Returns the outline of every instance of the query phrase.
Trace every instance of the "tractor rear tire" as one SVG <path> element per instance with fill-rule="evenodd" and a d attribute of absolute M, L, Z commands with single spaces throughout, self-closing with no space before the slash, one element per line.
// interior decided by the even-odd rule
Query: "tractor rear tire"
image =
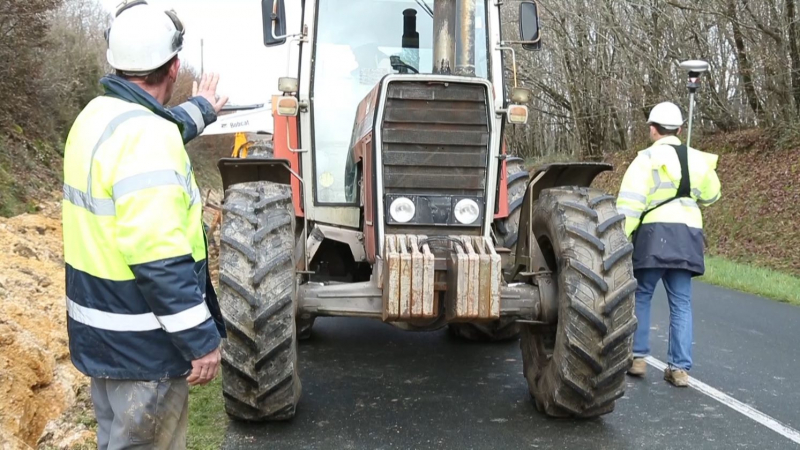
<path fill-rule="evenodd" d="M 297 297 L 294 256 L 295 238 L 294 227 L 295 223 L 290 186 L 269 182 L 248 182 L 234 185 L 227 190 L 223 208 L 224 218 L 221 231 L 220 268 L 220 302 L 228 335 L 222 346 L 222 382 L 226 413 L 234 419 L 252 421 L 285 420 L 293 417 L 301 392 L 301 385 L 298 374 L 295 316 Z"/>
<path fill-rule="evenodd" d="M 523 202 L 529 179 L 529 174 L 525 167 L 523 159 L 518 157 L 507 157 L 506 162 L 507 185 L 508 197 L 508 217 L 495 222 L 496 233 L 500 246 L 511 250 L 511 256 L 509 260 L 513 261 L 516 254 L 516 246 L 518 239 L 520 216 Z"/>
<path fill-rule="evenodd" d="M 518 157 L 507 157 L 506 164 L 508 199 L 508 217 L 495 221 L 495 230 L 499 245 L 512 250 L 508 260 L 513 263 L 516 253 L 516 244 L 518 240 L 518 234 L 521 209 L 529 178 L 529 174 L 525 167 L 523 159 Z M 517 339 L 520 332 L 520 328 L 515 321 L 501 320 L 489 323 L 468 323 L 450 324 L 449 329 L 452 335 L 467 340 L 485 342 L 499 342 Z M 505 271 L 509 267 L 503 267 Z"/>
<path fill-rule="evenodd" d="M 313 325 L 317 317 L 313 317 L 306 319 L 297 318 L 296 321 L 297 339 L 301 341 L 307 340 L 311 338 Z"/>
<path fill-rule="evenodd" d="M 536 202 L 530 231 L 542 249 L 549 266 L 553 269 L 558 293 L 558 324 L 547 327 L 528 325 L 522 327 L 521 346 L 525 376 L 538 410 L 555 417 L 593 418 L 614 411 L 615 401 L 624 395 L 625 373 L 632 363 L 632 336 L 638 323 L 634 315 L 634 294 L 637 284 L 633 276 L 631 256 L 633 249 L 624 232 L 625 216 L 617 213 L 613 197 L 595 189 L 570 187 L 544 190 Z"/>

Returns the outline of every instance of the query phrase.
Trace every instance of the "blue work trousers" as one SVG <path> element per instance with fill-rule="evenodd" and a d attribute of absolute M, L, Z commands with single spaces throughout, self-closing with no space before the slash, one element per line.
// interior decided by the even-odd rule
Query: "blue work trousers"
<path fill-rule="evenodd" d="M 636 358 L 648 356 L 651 350 L 649 341 L 651 304 L 654 291 L 659 281 L 663 281 L 667 294 L 670 313 L 667 362 L 670 367 L 689 371 L 692 366 L 692 307 L 691 303 L 692 289 L 691 285 L 692 277 L 692 272 L 686 270 L 672 269 L 639 269 L 634 272 L 638 285 L 635 296 L 635 312 L 638 322 L 637 330 L 634 335 L 633 353 Z"/>

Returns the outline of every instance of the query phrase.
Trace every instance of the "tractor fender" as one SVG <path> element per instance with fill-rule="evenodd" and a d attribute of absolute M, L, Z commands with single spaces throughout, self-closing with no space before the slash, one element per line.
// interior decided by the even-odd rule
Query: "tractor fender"
<path fill-rule="evenodd" d="M 225 191 L 231 186 L 236 184 L 248 182 L 265 181 L 282 184 L 291 184 L 292 172 L 290 168 L 290 162 L 285 159 L 247 158 L 221 158 L 218 163 L 218 167 L 222 178 L 223 190 Z"/>
<path fill-rule="evenodd" d="M 520 217 L 519 230 L 519 239 L 517 245 L 515 268 L 514 272 L 518 272 L 525 267 L 532 272 L 547 270 L 547 265 L 536 241 L 530 242 L 530 226 L 534 203 L 545 189 L 568 186 L 589 187 L 596 177 L 603 172 L 613 170 L 613 165 L 605 163 L 586 163 L 554 163 L 541 166 L 532 174 L 532 180 L 528 186 L 524 198 Z"/>

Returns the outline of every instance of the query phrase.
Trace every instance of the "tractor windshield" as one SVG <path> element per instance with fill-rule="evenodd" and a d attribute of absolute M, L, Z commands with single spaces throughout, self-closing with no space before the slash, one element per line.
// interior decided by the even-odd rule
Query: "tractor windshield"
<path fill-rule="evenodd" d="M 344 178 L 346 161 L 358 104 L 385 75 L 395 73 L 413 73 L 430 74 L 433 70 L 433 0 L 318 0 L 316 41 L 312 87 L 315 185 L 317 203 L 346 204 Z M 478 1 L 475 20 L 475 60 L 477 77 L 488 78 L 486 4 Z"/>

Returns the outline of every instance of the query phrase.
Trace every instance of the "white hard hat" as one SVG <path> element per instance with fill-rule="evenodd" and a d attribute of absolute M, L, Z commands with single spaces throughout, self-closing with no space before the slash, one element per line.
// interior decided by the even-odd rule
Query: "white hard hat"
<path fill-rule="evenodd" d="M 657 124 L 668 130 L 677 130 L 682 126 L 684 122 L 681 110 L 678 106 L 670 102 L 665 102 L 657 105 L 652 109 L 647 124 Z"/>
<path fill-rule="evenodd" d="M 182 48 L 183 43 L 184 27 L 173 11 L 165 11 L 149 5 L 144 1 L 136 0 L 126 4 L 120 8 L 111 27 L 107 32 L 107 38 L 109 47 L 107 51 L 107 60 L 112 67 L 125 73 L 135 75 L 144 75 L 157 69 L 172 59 Z"/>

